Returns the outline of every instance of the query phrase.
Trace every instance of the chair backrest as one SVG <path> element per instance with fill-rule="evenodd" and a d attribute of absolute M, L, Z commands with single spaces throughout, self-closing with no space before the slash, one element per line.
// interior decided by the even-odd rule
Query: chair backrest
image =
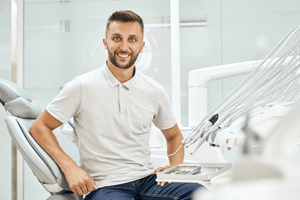
<path fill-rule="evenodd" d="M 31 99 L 27 92 L 11 81 L 0 79 L 0 102 L 11 115 L 6 118 L 7 128 L 15 144 L 25 160 L 39 181 L 45 188 L 49 192 L 52 194 L 60 193 L 66 191 L 70 191 L 69 187 L 65 179 L 64 175 L 56 164 L 51 158 L 36 142 L 29 132 L 29 129 L 31 125 L 41 112 L 39 105 Z M 67 137 L 60 133 L 57 133 L 56 137 L 61 147 L 77 164 L 80 163 L 78 147 L 70 141 Z"/>

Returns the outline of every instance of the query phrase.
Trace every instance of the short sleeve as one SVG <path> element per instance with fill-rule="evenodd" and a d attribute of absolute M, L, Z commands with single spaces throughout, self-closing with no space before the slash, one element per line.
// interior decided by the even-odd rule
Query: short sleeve
<path fill-rule="evenodd" d="M 77 115 L 78 115 L 79 109 L 81 102 L 81 86 L 79 80 L 75 79 L 73 79 L 73 80 L 64 85 L 64 86 L 60 92 L 54 99 L 53 101 L 46 106 L 46 110 L 55 118 L 61 122 L 63 123 L 67 123 L 71 118 Z"/>
<path fill-rule="evenodd" d="M 173 127 L 176 123 L 176 120 L 174 115 L 172 109 L 171 103 L 168 96 L 163 87 L 161 87 L 159 91 L 159 93 L 157 97 L 158 103 L 157 111 L 155 116 L 153 122 L 157 128 L 158 127 L 161 130 L 166 130 Z"/>

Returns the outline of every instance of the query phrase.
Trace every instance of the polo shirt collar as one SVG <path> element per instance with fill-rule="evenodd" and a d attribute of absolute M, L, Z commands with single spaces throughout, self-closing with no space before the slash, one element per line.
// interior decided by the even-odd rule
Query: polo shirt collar
<path fill-rule="evenodd" d="M 131 79 L 126 82 L 123 83 L 123 85 L 129 89 L 129 90 L 133 87 L 137 80 L 137 78 L 139 74 L 137 70 L 136 71 L 136 66 L 134 69 L 134 75 Z"/>
<path fill-rule="evenodd" d="M 114 76 L 111 72 L 106 63 L 103 67 L 103 73 L 107 81 L 110 86 L 110 87 L 114 87 L 120 84 L 121 84 Z M 131 89 L 134 85 L 136 81 L 138 76 L 138 72 L 135 67 L 135 73 L 133 77 L 129 80 L 128 81 L 123 83 L 123 84 L 127 89 Z"/>

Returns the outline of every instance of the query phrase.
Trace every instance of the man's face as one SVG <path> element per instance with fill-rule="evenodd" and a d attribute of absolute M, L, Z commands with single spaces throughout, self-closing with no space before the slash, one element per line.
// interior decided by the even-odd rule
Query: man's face
<path fill-rule="evenodd" d="M 134 65 L 135 62 L 138 57 L 139 53 L 141 53 L 145 44 L 143 41 L 143 35 L 141 25 L 137 22 L 126 22 L 126 23 L 118 21 L 114 21 L 110 23 L 110 24 L 106 33 L 106 38 L 103 39 L 104 46 L 108 51 L 108 64 L 112 64 L 117 67 L 123 69 L 127 69 Z"/>

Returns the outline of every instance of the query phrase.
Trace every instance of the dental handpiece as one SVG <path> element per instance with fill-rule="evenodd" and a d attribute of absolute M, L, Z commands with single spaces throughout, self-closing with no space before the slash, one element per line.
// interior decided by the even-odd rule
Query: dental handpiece
<path fill-rule="evenodd" d="M 193 140 L 197 134 L 198 134 L 202 127 L 206 125 L 207 122 L 205 122 L 201 124 L 198 128 L 194 128 L 188 136 L 187 138 L 182 141 L 182 145 L 184 145 L 186 147 L 190 146 L 192 144 L 190 144 Z"/>
<path fill-rule="evenodd" d="M 207 121 L 205 123 L 202 130 L 206 129 L 209 126 L 213 126 L 217 121 L 219 117 L 219 116 L 220 115 L 216 114 L 213 116 Z M 196 142 L 202 137 L 203 133 L 203 131 L 199 132 L 198 133 L 193 139 L 190 145 L 195 143 Z"/>
<path fill-rule="evenodd" d="M 201 139 L 197 145 L 194 149 L 190 154 L 190 155 L 194 155 L 195 153 L 199 148 L 206 140 L 209 135 L 210 135 L 210 131 L 208 131 Z"/>
<path fill-rule="evenodd" d="M 187 138 L 182 141 L 182 145 L 186 147 L 187 148 L 191 145 L 198 141 L 201 137 L 203 133 L 203 131 L 202 130 L 206 128 L 210 125 L 214 125 L 217 120 L 218 120 L 219 116 L 218 114 L 214 114 L 208 121 L 206 121 L 200 125 L 198 125 L 199 127 L 194 128 L 188 136 Z"/>

